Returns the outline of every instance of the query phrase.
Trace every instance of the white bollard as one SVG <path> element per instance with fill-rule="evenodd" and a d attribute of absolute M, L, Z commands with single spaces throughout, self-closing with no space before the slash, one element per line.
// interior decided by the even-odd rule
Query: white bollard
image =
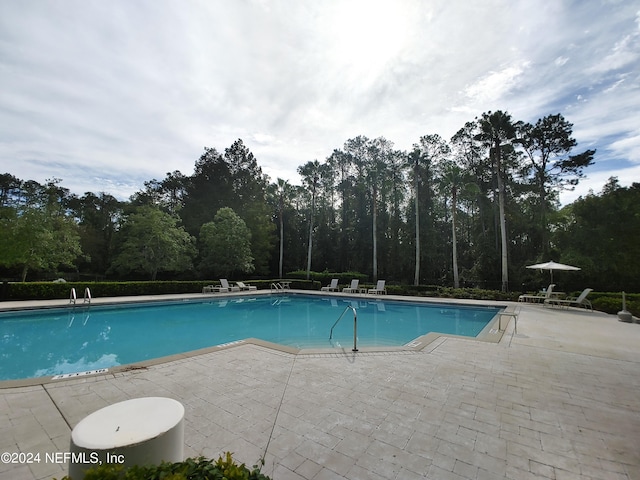
<path fill-rule="evenodd" d="M 179 402 L 170 398 L 158 397 L 145 397 L 120 402 L 98 410 L 81 420 L 72 431 L 71 436 L 69 475 L 72 480 L 83 480 L 86 469 L 103 464 L 120 464 L 129 467 L 135 465 L 157 465 L 163 461 L 172 462 L 183 462 L 184 440 L 184 406 Z"/>

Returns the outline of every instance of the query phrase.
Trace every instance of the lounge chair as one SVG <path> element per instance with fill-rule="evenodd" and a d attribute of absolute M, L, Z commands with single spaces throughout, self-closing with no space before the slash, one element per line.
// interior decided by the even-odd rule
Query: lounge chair
<path fill-rule="evenodd" d="M 571 307 L 569 306 L 582 307 L 587 308 L 593 311 L 592 305 L 590 301 L 585 297 L 594 289 L 587 288 L 577 297 L 569 297 L 565 299 L 548 298 L 544 300 L 544 305 L 552 305 Z"/>
<path fill-rule="evenodd" d="M 550 284 L 546 290 L 544 295 L 521 295 L 517 298 L 519 302 L 530 302 L 539 303 L 544 302 L 552 297 L 552 291 L 556 284 Z"/>
<path fill-rule="evenodd" d="M 351 281 L 351 283 L 350 287 L 343 288 L 342 291 L 344 293 L 357 293 L 359 290 L 358 286 L 359 284 L 359 279 L 355 279 Z"/>
<path fill-rule="evenodd" d="M 229 292 L 240 291 L 240 287 L 236 286 L 231 286 L 228 281 L 227 279 L 220 279 L 221 287 L 216 287 L 218 288 L 222 288 L 218 291 L 225 291 Z"/>
<path fill-rule="evenodd" d="M 221 286 L 222 285 L 209 285 L 204 287 L 203 288 L 202 293 L 212 293 L 219 292 L 217 293 L 224 292 L 229 292 L 229 288 Z"/>
<path fill-rule="evenodd" d="M 368 292 L 370 294 L 386 294 L 385 281 L 386 280 L 378 280 L 377 283 L 376 287 L 372 289 L 369 289 Z"/>
<path fill-rule="evenodd" d="M 242 292 L 243 291 L 250 291 L 257 290 L 257 287 L 252 285 L 247 285 L 243 283 L 245 282 L 236 282 L 236 284 Z"/>
<path fill-rule="evenodd" d="M 338 284 L 339 279 L 335 278 L 333 279 L 332 279 L 329 285 L 321 288 L 321 291 L 339 291 Z"/>

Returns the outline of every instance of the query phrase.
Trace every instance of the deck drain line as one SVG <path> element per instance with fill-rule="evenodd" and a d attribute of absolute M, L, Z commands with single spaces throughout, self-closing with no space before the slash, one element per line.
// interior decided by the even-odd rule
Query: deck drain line
<path fill-rule="evenodd" d="M 279 403 L 277 409 L 271 431 L 261 460 L 261 464 L 264 465 L 265 463 L 266 455 L 275 429 L 282 404 L 284 400 L 289 383 L 296 361 L 297 356 L 294 356 L 285 384 L 281 398 Z"/>

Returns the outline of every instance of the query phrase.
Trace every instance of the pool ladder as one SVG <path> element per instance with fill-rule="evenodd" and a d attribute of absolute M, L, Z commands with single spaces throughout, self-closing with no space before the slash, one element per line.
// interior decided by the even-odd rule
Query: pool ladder
<path fill-rule="evenodd" d="M 86 303 L 90 304 L 92 298 L 91 293 L 89 287 L 85 287 L 84 294 L 83 303 Z M 77 296 L 75 288 L 72 287 L 70 293 L 69 303 L 75 305 L 77 301 Z"/>
<path fill-rule="evenodd" d="M 282 292 L 284 293 L 284 288 L 280 282 L 274 282 L 270 284 L 271 293 L 275 293 Z"/>
<path fill-rule="evenodd" d="M 71 306 L 73 307 L 69 314 L 68 328 L 72 326 L 75 318 L 77 296 L 75 288 L 71 288 L 69 301 Z M 90 316 L 90 306 L 92 297 L 90 290 L 87 286 L 84 292 L 83 304 L 87 305 L 87 307 L 84 311 L 83 325 L 87 325 L 86 324 Z"/>
<path fill-rule="evenodd" d="M 329 340 L 331 340 L 334 327 L 335 327 L 342 318 L 347 311 L 347 310 L 351 309 L 353 313 L 354 325 L 354 342 L 352 352 L 358 352 L 357 345 L 357 314 L 356 310 L 353 306 L 349 305 L 344 310 L 338 318 L 331 328 L 330 333 Z"/>

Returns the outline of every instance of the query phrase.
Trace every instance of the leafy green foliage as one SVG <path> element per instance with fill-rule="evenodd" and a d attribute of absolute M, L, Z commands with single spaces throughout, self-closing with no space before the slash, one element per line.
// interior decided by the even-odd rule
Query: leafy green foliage
<path fill-rule="evenodd" d="M 69 205 L 78 221 L 78 230 L 80 238 L 80 242 L 84 256 L 78 263 L 78 270 L 85 272 L 90 272 L 102 276 L 110 266 L 114 250 L 114 238 L 119 226 L 119 222 L 122 216 L 123 202 L 118 201 L 115 197 L 103 192 L 97 195 L 89 192 L 80 197 L 72 197 L 69 201 Z"/>
<path fill-rule="evenodd" d="M 254 269 L 253 258 L 251 254 L 251 233 L 244 221 L 230 208 L 226 207 L 220 209 L 216 214 L 213 221 L 203 225 L 200 231 L 199 240 L 201 259 L 199 265 L 199 269 L 203 274 L 224 277 L 228 277 L 235 272 L 242 273 L 251 273 Z"/>
<path fill-rule="evenodd" d="M 444 298 L 473 299 L 479 300 L 512 301 L 517 299 L 518 294 L 514 293 L 472 288 L 457 288 L 441 287 L 438 291 L 436 296 Z"/>
<path fill-rule="evenodd" d="M 622 310 L 622 297 L 620 293 L 600 292 L 593 292 L 589 295 L 593 308 L 596 310 L 611 314 L 615 314 Z M 626 310 L 630 312 L 637 317 L 640 317 L 640 294 L 626 294 Z"/>
<path fill-rule="evenodd" d="M 268 183 L 252 152 L 245 146 L 242 140 L 238 138 L 229 148 L 225 149 L 224 158 L 230 168 L 233 195 L 225 206 L 232 208 L 243 220 L 251 232 L 251 253 L 254 270 L 258 273 L 263 275 L 267 274 L 269 260 L 272 255 L 271 249 L 275 243 L 275 226 L 271 221 L 271 210 L 267 203 L 267 193 Z"/>
<path fill-rule="evenodd" d="M 112 268 L 117 271 L 126 273 L 140 271 L 147 273 L 151 280 L 155 280 L 159 271 L 180 271 L 189 270 L 192 265 L 192 259 L 196 252 L 193 238 L 178 224 L 179 220 L 175 217 L 151 206 L 142 206 L 127 218 L 121 234 L 122 242 L 119 252 L 113 263 Z"/>
<path fill-rule="evenodd" d="M 221 154 L 214 148 L 205 148 L 205 152 L 196 163 L 194 175 L 183 180 L 185 193 L 182 207 L 179 213 L 184 222 L 186 229 L 194 236 L 198 235 L 203 225 L 214 220 L 215 214 L 222 208 L 231 208 L 245 223 L 251 233 L 251 255 L 256 273 L 263 275 L 268 274 L 268 263 L 272 253 L 272 248 L 275 243 L 275 226 L 271 220 L 271 211 L 267 202 L 267 182 L 254 156 L 239 138 Z M 159 188 L 161 194 L 165 189 L 160 183 Z"/>
<path fill-rule="evenodd" d="M 339 284 L 349 284 L 353 279 L 357 279 L 362 283 L 368 280 L 368 275 L 357 272 L 316 272 L 312 271 L 310 274 L 310 280 L 318 282 L 324 285 L 330 282 L 334 278 L 339 278 Z M 307 272 L 303 270 L 287 272 L 287 278 L 306 279 L 307 275 Z"/>
<path fill-rule="evenodd" d="M 80 241 L 76 225 L 71 218 L 52 212 L 49 208 L 27 207 L 19 210 L 4 208 L 0 217 L 0 265 L 20 268 L 23 282 L 29 270 L 44 270 L 53 269 L 62 265 L 72 265 L 81 254 Z"/>
<path fill-rule="evenodd" d="M 125 469 L 122 465 L 108 464 L 93 467 L 86 471 L 83 480 L 270 480 L 268 476 L 262 474 L 257 465 L 250 469 L 243 464 L 237 464 L 230 452 L 226 452 L 224 456 L 219 457 L 215 462 L 204 457 L 189 458 L 182 462 L 171 463 L 166 461 L 159 465 L 147 466 L 135 466 Z M 61 480 L 79 480 L 65 476 Z"/>
<path fill-rule="evenodd" d="M 559 114 L 547 116 L 538 120 L 535 125 L 519 122 L 516 127 L 519 132 L 517 142 L 523 149 L 525 153 L 523 172 L 526 181 L 530 182 L 535 196 L 532 202 L 532 212 L 536 227 L 533 233 L 543 249 L 541 253 L 546 256 L 549 252 L 549 231 L 547 219 L 552 208 L 558 190 L 575 186 L 583 175 L 583 169 L 593 163 L 594 150 L 588 150 L 576 155 L 569 155 L 570 151 L 578 144 L 572 136 L 572 125 Z"/>
<path fill-rule="evenodd" d="M 589 195 L 576 201 L 561 212 L 563 217 L 562 222 L 555 236 L 557 248 L 563 255 L 558 261 L 579 266 L 583 269 L 570 277 L 584 285 L 603 291 L 615 291 L 640 292 L 640 278 L 638 274 L 640 267 L 640 183 L 635 183 L 629 188 L 620 187 L 615 179 L 611 179 L 601 195 Z"/>

